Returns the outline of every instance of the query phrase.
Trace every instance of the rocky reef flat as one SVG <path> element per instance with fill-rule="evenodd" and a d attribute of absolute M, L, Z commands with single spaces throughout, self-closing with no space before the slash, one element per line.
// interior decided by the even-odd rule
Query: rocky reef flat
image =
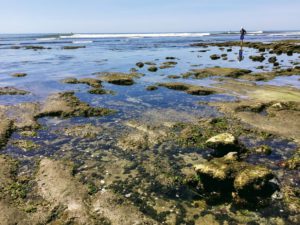
<path fill-rule="evenodd" d="M 30 62 L 20 61 L 15 69 L 10 69 L 16 58 L 0 69 L 0 224 L 52 224 L 95 224 L 130 225 L 134 224 L 239 225 L 284 225 L 300 223 L 300 173 L 300 57 L 299 40 L 282 40 L 273 42 L 245 42 L 243 49 L 243 59 L 238 57 L 240 47 L 238 42 L 197 42 L 176 49 L 168 48 L 141 50 L 108 49 L 106 53 L 112 58 L 104 59 L 94 45 L 37 45 L 11 46 L 5 50 L 17 55 L 24 54 Z"/>

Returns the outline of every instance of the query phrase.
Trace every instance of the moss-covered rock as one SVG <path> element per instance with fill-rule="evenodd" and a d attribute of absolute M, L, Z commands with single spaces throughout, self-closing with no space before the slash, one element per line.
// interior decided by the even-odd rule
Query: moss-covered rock
<path fill-rule="evenodd" d="M 144 75 L 137 73 L 129 73 L 131 74 L 116 72 L 104 72 L 102 73 L 97 73 L 100 80 L 117 85 L 133 85 L 134 83 L 134 78 L 139 78 Z"/>
<path fill-rule="evenodd" d="M 62 49 L 67 50 L 71 50 L 83 48 L 86 48 L 86 46 L 63 46 Z"/>
<path fill-rule="evenodd" d="M 217 60 L 221 58 L 221 56 L 216 54 L 214 54 L 209 57 L 213 60 Z"/>
<path fill-rule="evenodd" d="M 180 91 L 184 91 L 188 94 L 195 95 L 206 95 L 215 94 L 216 92 L 216 91 L 210 88 L 206 88 L 206 87 L 192 85 L 179 82 L 172 82 L 168 83 L 160 83 L 159 86 L 166 87 L 166 88 Z"/>
<path fill-rule="evenodd" d="M 286 168 L 294 170 L 300 168 L 300 147 L 293 155 L 292 157 L 284 162 L 284 165 Z"/>
<path fill-rule="evenodd" d="M 277 61 L 277 57 L 275 56 L 271 57 L 268 59 L 269 64 L 270 63 L 275 63 Z"/>
<path fill-rule="evenodd" d="M 158 89 L 158 87 L 153 85 L 151 85 L 147 87 L 146 90 L 149 91 L 153 91 Z"/>
<path fill-rule="evenodd" d="M 196 165 L 195 168 L 196 172 L 200 179 L 200 186 L 203 190 L 211 193 L 215 192 L 220 193 L 220 197 L 229 198 L 230 194 L 233 193 L 233 200 L 238 204 L 244 204 L 252 206 L 262 204 L 266 201 L 270 200 L 272 194 L 278 189 L 278 185 L 270 180 L 274 179 L 274 174 L 267 168 L 260 166 L 255 166 L 248 163 L 236 161 L 234 158 L 223 157 L 214 159 L 208 162 Z"/>
<path fill-rule="evenodd" d="M 199 69 L 194 69 L 182 75 L 186 78 L 189 77 L 193 77 L 197 79 L 199 79 L 212 76 L 221 76 L 237 78 L 241 76 L 246 74 L 250 74 L 252 72 L 251 70 L 235 68 L 228 68 L 217 67 L 213 67 L 209 68 Z"/>
<path fill-rule="evenodd" d="M 24 95 L 29 94 L 29 92 L 24 90 L 21 90 L 14 87 L 0 87 L 0 95 Z"/>
<path fill-rule="evenodd" d="M 238 172 L 235 178 L 234 182 L 234 186 L 236 193 L 237 191 L 238 198 L 236 199 L 238 203 L 242 203 L 245 201 L 251 203 L 256 203 L 262 201 L 263 199 L 270 198 L 271 196 L 278 188 L 277 184 L 270 182 L 274 177 L 274 174 L 268 169 L 264 167 L 260 166 L 249 166 L 244 169 Z"/>
<path fill-rule="evenodd" d="M 181 77 L 177 75 L 169 75 L 168 78 L 171 79 L 179 79 Z"/>
<path fill-rule="evenodd" d="M 150 66 L 148 69 L 148 71 L 153 72 L 155 72 L 159 69 L 155 66 Z"/>
<path fill-rule="evenodd" d="M 108 94 L 112 92 L 110 91 L 108 91 L 104 89 L 100 88 L 94 88 L 90 90 L 89 89 L 88 93 L 98 95 Z"/>
<path fill-rule="evenodd" d="M 140 68 L 143 68 L 144 67 L 144 63 L 143 62 L 140 62 L 136 63 L 136 66 Z"/>
<path fill-rule="evenodd" d="M 11 135 L 13 131 L 13 123 L 12 121 L 7 119 L 1 118 L 0 125 L 0 149 L 6 145 L 8 139 Z"/>
<path fill-rule="evenodd" d="M 107 115 L 114 112 L 110 110 L 105 108 L 96 108 L 92 107 L 86 103 L 80 101 L 74 94 L 74 92 L 64 92 L 62 93 L 55 94 L 49 97 L 46 102 L 41 108 L 40 112 L 35 116 L 37 118 L 47 116 L 59 116 L 61 117 L 80 116 L 88 117 L 93 116 L 102 116 Z"/>
<path fill-rule="evenodd" d="M 11 143 L 16 147 L 22 149 L 24 151 L 31 151 L 39 148 L 39 145 L 30 140 L 15 140 Z"/>
<path fill-rule="evenodd" d="M 262 154 L 269 155 L 272 153 L 272 148 L 266 145 L 260 145 L 262 146 L 257 146 L 259 147 L 255 148 L 255 152 L 258 153 Z"/>
<path fill-rule="evenodd" d="M 101 127 L 92 125 L 93 124 L 85 124 L 83 125 L 77 125 L 68 127 L 63 130 L 63 133 L 68 136 L 78 137 L 83 138 L 94 138 L 99 134 L 101 133 L 103 129 Z"/>
<path fill-rule="evenodd" d="M 252 55 L 254 56 L 249 56 L 250 59 L 255 62 L 258 61 L 258 62 L 262 62 L 266 59 L 265 58 L 263 55 Z"/>
<path fill-rule="evenodd" d="M 225 155 L 230 152 L 241 152 L 241 151 L 243 148 L 236 138 L 231 134 L 229 133 L 223 133 L 212 137 L 206 141 L 206 146 L 210 148 L 215 150 L 215 152 L 213 154 L 218 157 L 221 157 Z"/>
<path fill-rule="evenodd" d="M 290 52 L 296 53 L 300 53 L 300 49 L 299 45 L 300 41 L 296 39 L 294 40 L 284 40 L 276 41 L 268 43 L 258 42 L 244 42 L 242 46 L 257 49 L 265 49 L 272 50 L 274 53 L 279 54 Z M 192 46 L 201 47 L 215 46 L 222 47 L 227 47 L 240 46 L 240 42 L 238 41 L 228 41 L 228 42 L 208 43 L 198 43 L 192 44 Z"/>
<path fill-rule="evenodd" d="M 174 66 L 178 64 L 176 61 L 166 61 L 168 62 L 164 62 L 163 65 L 170 66 Z"/>
<path fill-rule="evenodd" d="M 27 76 L 27 73 L 15 73 L 11 75 L 14 77 L 23 77 Z"/>
<path fill-rule="evenodd" d="M 90 86 L 95 88 L 99 88 L 101 87 L 101 83 L 102 81 L 98 79 L 90 78 L 85 78 L 79 79 L 71 77 L 67 78 L 66 78 L 62 80 L 63 83 L 74 84 L 86 84 Z"/>

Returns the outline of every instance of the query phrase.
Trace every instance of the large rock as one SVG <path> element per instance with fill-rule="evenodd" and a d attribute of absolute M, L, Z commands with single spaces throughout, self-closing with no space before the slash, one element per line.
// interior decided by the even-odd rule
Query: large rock
<path fill-rule="evenodd" d="M 41 108 L 40 112 L 35 116 L 37 118 L 47 116 L 58 116 L 62 117 L 79 116 L 87 117 L 94 116 L 103 116 L 112 113 L 112 111 L 108 109 L 104 108 L 96 108 L 92 107 L 88 104 L 80 101 L 75 95 L 74 92 L 65 92 L 61 93 L 55 94 L 49 97 L 46 102 Z"/>
<path fill-rule="evenodd" d="M 237 204 L 248 204 L 254 206 L 257 204 L 262 204 L 270 198 L 274 192 L 278 190 L 278 186 L 275 182 L 271 181 L 274 177 L 273 173 L 268 169 L 264 167 L 260 166 L 248 166 L 243 170 L 239 171 L 234 181 L 234 188 L 236 193 L 233 194 L 234 199 Z"/>
<path fill-rule="evenodd" d="M 206 146 L 210 148 L 215 150 L 213 153 L 213 155 L 217 157 L 221 157 L 225 155 L 230 152 L 240 152 L 242 148 L 238 141 L 232 134 L 228 133 L 223 133 L 212 137 L 206 141 Z"/>
<path fill-rule="evenodd" d="M 205 163 L 200 164 L 195 166 L 195 170 L 201 181 L 200 186 L 205 192 L 217 194 L 218 198 L 224 198 L 228 199 L 232 195 L 234 202 L 238 204 L 252 205 L 262 204 L 266 201 L 270 200 L 271 195 L 278 189 L 278 185 L 271 180 L 275 177 L 274 176 L 271 171 L 264 167 L 260 166 L 255 166 L 248 163 L 236 161 L 235 158 L 229 157 L 225 157 L 221 158 L 217 158 Z"/>

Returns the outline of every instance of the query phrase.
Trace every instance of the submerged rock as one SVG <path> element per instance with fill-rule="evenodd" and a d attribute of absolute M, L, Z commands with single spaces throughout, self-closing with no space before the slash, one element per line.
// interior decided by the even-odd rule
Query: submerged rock
<path fill-rule="evenodd" d="M 25 95 L 30 93 L 27 91 L 21 90 L 14 87 L 0 87 L 0 95 Z"/>
<path fill-rule="evenodd" d="M 85 125 L 80 125 L 72 126 L 68 127 L 63 130 L 63 133 L 68 136 L 78 137 L 85 138 L 94 138 L 104 130 L 101 127 L 92 125 L 93 124 L 83 124 Z"/>
<path fill-rule="evenodd" d="M 55 94 L 49 97 L 46 102 L 41 108 L 40 112 L 36 115 L 37 118 L 47 116 L 58 116 L 62 117 L 79 116 L 89 117 L 92 116 L 102 116 L 107 115 L 114 112 L 110 110 L 105 108 L 96 108 L 92 107 L 86 103 L 80 101 L 74 94 L 74 92 L 64 92 L 62 93 Z"/>
<path fill-rule="evenodd" d="M 27 151 L 35 150 L 35 149 L 39 148 L 39 145 L 30 140 L 14 140 L 13 142 L 12 140 L 12 145 L 14 145 L 16 147 L 21 149 L 26 152 Z"/>

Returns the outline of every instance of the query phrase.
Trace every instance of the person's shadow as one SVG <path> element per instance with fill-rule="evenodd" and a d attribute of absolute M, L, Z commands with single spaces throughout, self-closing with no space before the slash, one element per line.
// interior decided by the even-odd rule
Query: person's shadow
<path fill-rule="evenodd" d="M 243 49 L 242 45 L 239 51 L 238 60 L 240 62 L 244 60 Z"/>

